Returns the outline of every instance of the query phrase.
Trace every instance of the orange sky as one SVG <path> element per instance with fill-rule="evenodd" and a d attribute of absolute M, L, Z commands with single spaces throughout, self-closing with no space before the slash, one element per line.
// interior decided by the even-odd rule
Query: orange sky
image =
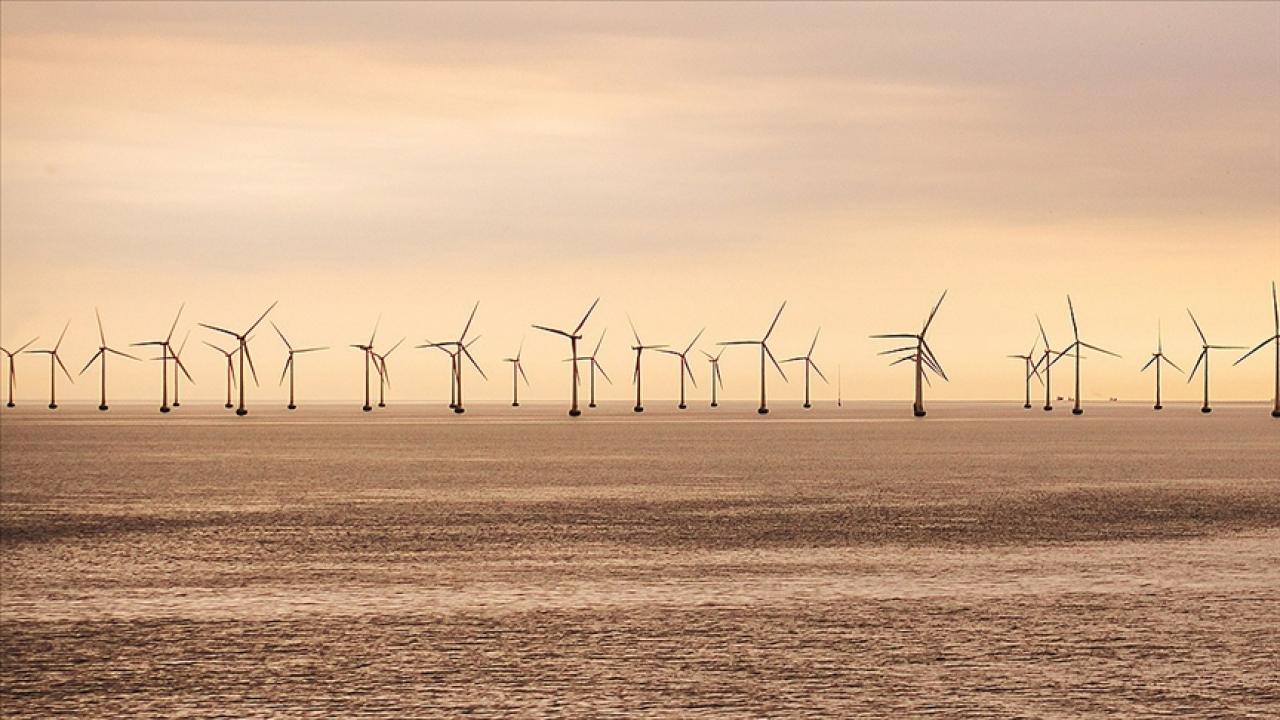
<path fill-rule="evenodd" d="M 72 317 L 64 356 L 76 372 L 97 346 L 92 307 L 101 306 L 112 345 L 163 334 L 182 300 L 188 321 L 245 325 L 273 299 L 282 301 L 272 317 L 299 343 L 336 346 L 299 366 L 305 396 L 346 400 L 361 393 L 360 353 L 348 348 L 383 314 L 383 338 L 416 341 L 455 334 L 477 298 L 478 357 L 494 381 L 467 388 L 474 401 L 504 400 L 511 390 L 505 358 L 525 336 L 531 400 L 562 399 L 566 389 L 562 344 L 528 329 L 529 322 L 571 324 L 597 294 L 604 297 L 587 335 L 610 328 L 602 359 L 618 385 L 604 392 L 621 400 L 630 393 L 627 312 L 648 342 L 683 344 L 705 325 L 705 342 L 758 334 L 782 299 L 791 301 L 777 332 L 776 352 L 796 355 L 822 325 L 817 359 L 830 376 L 844 367 L 846 398 L 909 399 L 910 371 L 886 367 L 868 333 L 912 330 L 944 287 L 951 289 L 930 341 L 954 382 L 933 387 L 929 398 L 1019 397 L 1019 369 L 1005 354 L 1027 350 L 1040 312 L 1056 345 L 1070 334 L 1064 294 L 1075 298 L 1085 339 L 1125 355 L 1086 361 L 1085 398 L 1147 398 L 1151 379 L 1138 373 L 1163 318 L 1167 351 L 1188 370 L 1198 350 L 1185 307 L 1193 307 L 1213 342 L 1252 345 L 1270 333 L 1269 283 L 1280 275 L 1280 4 L 1063 5 L 855 5 L 29 4 L 4 2 L 0 14 L 0 330 L 6 348 L 37 334 L 48 340 Z M 433 353 L 402 348 L 392 359 L 396 398 L 419 400 L 447 396 L 444 362 Z M 1270 358 L 1230 369 L 1228 355 L 1215 358 L 1215 397 L 1269 399 Z M 197 328 L 186 356 L 203 398 L 220 395 L 219 358 L 197 341 L 214 337 Z M 756 356 L 744 349 L 725 356 L 726 395 L 746 399 L 755 393 Z M 117 365 L 113 396 L 152 399 L 159 369 Z M 282 353 L 273 333 L 254 340 L 264 384 L 253 397 L 275 400 Z M 20 398 L 45 394 L 48 367 L 29 355 L 19 360 Z M 645 386 L 655 399 L 676 394 L 675 360 L 657 356 Z M 1166 386 L 1170 399 L 1195 399 L 1199 389 L 1174 380 Z M 65 397 L 92 399 L 97 383 L 82 379 Z M 781 398 L 800 396 L 795 382 L 773 390 Z"/>

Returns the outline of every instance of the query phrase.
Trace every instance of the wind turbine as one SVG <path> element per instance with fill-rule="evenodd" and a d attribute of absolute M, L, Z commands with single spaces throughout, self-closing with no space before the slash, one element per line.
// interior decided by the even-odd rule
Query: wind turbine
<path fill-rule="evenodd" d="M 379 400 L 378 407 L 382 408 L 386 407 L 385 400 L 385 388 L 390 385 L 389 372 L 386 362 L 387 357 L 404 342 L 405 338 L 401 338 L 388 350 L 384 353 L 380 354 L 372 350 L 369 351 L 374 360 L 374 366 L 379 375 Z"/>
<path fill-rule="evenodd" d="M 1161 364 L 1167 363 L 1180 373 L 1184 372 L 1180 368 L 1163 354 L 1162 345 L 1162 333 L 1158 322 L 1158 337 L 1157 352 L 1153 353 L 1150 360 L 1141 368 L 1140 372 L 1143 372 L 1154 363 L 1156 368 L 1155 372 L 1156 388 L 1154 409 L 1158 411 L 1163 408 L 1161 401 Z"/>
<path fill-rule="evenodd" d="M 162 403 L 159 412 L 166 413 L 171 412 L 168 400 L 168 370 L 167 366 L 171 348 L 170 343 L 181 315 L 185 306 L 183 302 L 178 311 L 168 334 L 164 340 L 145 341 L 131 344 L 131 346 L 161 346 L 162 354 Z"/>
<path fill-rule="evenodd" d="M 1080 370 L 1080 348 L 1085 347 L 1117 358 L 1122 357 L 1115 353 L 1079 340 L 1078 327 L 1070 294 L 1067 297 L 1073 330 L 1074 342 L 1064 349 L 1063 354 L 1074 353 L 1075 377 L 1074 406 L 1072 410 L 1072 415 L 1080 415 L 1084 413 L 1081 405 Z"/>
<path fill-rule="evenodd" d="M 372 355 L 374 342 L 380 321 L 380 316 L 375 322 L 375 326 L 367 344 L 352 344 L 351 347 L 362 350 L 364 354 L 365 364 L 365 380 L 364 384 L 365 394 L 365 400 L 362 409 L 365 413 L 373 410 L 370 401 L 370 365 L 372 361 Z"/>
<path fill-rule="evenodd" d="M 1275 334 L 1258 345 L 1236 361 L 1233 365 L 1237 365 L 1245 359 L 1268 344 L 1274 342 L 1276 346 L 1275 375 L 1275 392 L 1273 409 L 1270 416 L 1280 419 L 1280 305 L 1277 301 L 1276 283 L 1272 282 L 1274 330 Z"/>
<path fill-rule="evenodd" d="M 737 345 L 759 345 L 761 349 L 761 404 L 757 411 L 761 415 L 769 413 L 766 401 L 766 358 L 771 361 L 783 379 L 787 381 L 785 373 L 767 345 L 767 341 L 774 329 L 786 304 L 785 300 L 780 307 L 764 336 L 759 340 L 737 340 L 717 343 L 722 346 Z"/>
<path fill-rule="evenodd" d="M 807 409 L 811 408 L 810 397 L 810 369 L 816 371 L 824 383 L 830 384 L 825 376 L 814 362 L 812 357 L 820 331 L 820 327 L 815 335 L 810 348 L 806 355 L 789 358 L 782 361 L 783 363 L 801 361 L 805 362 L 805 400 L 803 407 Z"/>
<path fill-rule="evenodd" d="M 687 407 L 685 400 L 685 376 L 687 375 L 696 388 L 696 383 L 690 366 L 687 359 L 687 355 L 705 331 L 705 328 L 699 331 L 688 345 L 684 351 L 677 351 L 668 349 L 658 348 L 658 351 L 678 357 L 680 361 L 680 368 L 679 372 L 680 382 L 680 401 L 678 405 L 678 409 L 683 410 Z"/>
<path fill-rule="evenodd" d="M 837 395 L 837 407 L 842 407 L 842 367 L 838 364 L 838 372 Z"/>
<path fill-rule="evenodd" d="M 239 416 L 245 416 L 248 412 L 245 406 L 245 390 L 244 373 L 246 359 L 249 364 L 249 368 L 256 385 L 258 384 L 256 373 L 247 345 L 247 339 L 252 332 L 279 302 L 275 301 L 261 314 L 259 318 L 242 333 L 237 333 L 233 331 L 207 324 L 199 323 L 203 327 L 232 336 L 237 340 L 239 347 L 240 362 L 239 375 L 241 380 L 239 384 L 239 405 L 235 412 Z"/>
<path fill-rule="evenodd" d="M 1043 354 L 1033 367 L 1038 368 L 1042 362 L 1044 366 L 1045 405 L 1043 411 L 1053 411 L 1051 400 L 1051 366 L 1063 357 L 1065 353 L 1061 351 L 1052 350 L 1041 320 L 1037 313 L 1036 317 L 1042 338 L 1045 344 Z"/>
<path fill-rule="evenodd" d="M 184 349 L 190 334 L 190 330 L 188 330 L 179 346 L 177 350 L 172 352 L 176 367 L 182 371 L 194 385 L 193 378 L 190 376 L 181 360 L 180 354 Z M 179 394 L 179 390 L 180 376 L 175 369 L 174 380 L 174 400 L 171 407 L 180 407 Z"/>
<path fill-rule="evenodd" d="M 295 363 L 294 358 L 295 354 L 326 350 L 330 348 L 326 347 L 313 347 L 294 349 L 278 326 L 272 320 L 271 324 L 288 349 L 288 357 L 282 371 L 282 375 L 278 384 L 282 384 L 287 373 L 290 384 L 290 394 L 287 409 L 292 410 L 296 409 L 295 398 L 295 380 L 294 375 Z"/>
<path fill-rule="evenodd" d="M 702 351 L 710 363 L 711 371 L 711 407 L 718 407 L 717 392 L 717 385 L 723 388 L 723 383 L 718 363 L 724 351 L 724 347 L 714 356 L 709 353 Z"/>
<path fill-rule="evenodd" d="M 38 339 L 38 336 L 33 338 L 16 350 L 12 352 L 0 346 L 0 351 L 8 356 L 10 364 L 8 378 L 8 387 L 9 393 L 8 398 L 7 407 L 11 408 L 15 407 L 14 398 L 14 393 L 16 385 L 16 367 L 14 361 L 15 355 L 21 353 Z"/>
<path fill-rule="evenodd" d="M 1025 398 L 1024 409 L 1029 409 L 1032 407 L 1030 397 L 1030 380 L 1033 374 L 1043 385 L 1044 381 L 1040 376 L 1035 363 L 1033 361 L 1039 340 L 1039 335 L 1034 339 L 1032 349 L 1025 355 L 1019 355 L 1015 354 L 1006 356 L 1010 358 L 1023 359 L 1025 367 Z"/>
<path fill-rule="evenodd" d="M 51 365 L 51 391 L 50 402 L 48 406 L 50 410 L 57 409 L 56 398 L 56 368 L 60 367 L 69 380 L 74 384 L 74 380 L 63 363 L 58 353 L 61 344 L 69 327 L 70 320 L 68 320 L 55 345 L 52 349 L 46 350 L 27 350 L 26 353 L 37 354 L 49 354 Z"/>
<path fill-rule="evenodd" d="M 452 381 L 454 388 L 452 409 L 456 413 L 460 414 L 465 412 L 462 397 L 462 377 L 463 379 L 461 357 L 465 356 L 487 382 L 487 376 L 467 349 L 471 343 L 466 341 L 466 337 L 472 324 L 480 303 L 477 301 L 457 341 L 437 342 L 428 341 L 425 345 L 418 347 L 439 347 L 443 349 L 447 347 L 452 347 L 456 349 L 450 352 L 452 363 Z"/>
<path fill-rule="evenodd" d="M 518 394 L 518 383 L 520 378 L 523 377 L 527 387 L 529 382 L 522 365 L 521 360 L 523 344 L 523 337 L 514 358 L 504 358 L 503 361 L 512 363 L 513 371 L 513 398 L 512 407 L 519 407 Z"/>
<path fill-rule="evenodd" d="M 207 341 L 202 342 L 222 354 L 226 360 L 226 399 L 224 407 L 229 410 L 233 407 L 232 400 L 232 389 L 236 382 L 235 372 L 232 358 L 239 350 L 237 346 L 237 349 L 229 352 L 222 348 Z"/>
<path fill-rule="evenodd" d="M 570 358 L 577 358 L 576 343 L 581 337 L 580 332 L 591 313 L 599 302 L 599 297 L 592 304 L 582 319 L 572 332 L 568 332 L 550 327 L 533 324 L 532 327 L 551 333 L 563 336 L 570 340 L 571 348 Z M 571 407 L 568 414 L 572 417 L 578 417 L 581 413 L 578 404 L 579 371 L 577 361 L 570 363 L 572 369 L 571 386 Z"/>
<path fill-rule="evenodd" d="M 1209 344 L 1204 334 L 1194 316 L 1188 308 L 1188 313 L 1202 341 L 1202 350 L 1187 380 L 1188 385 L 1194 377 L 1202 361 L 1204 366 L 1203 378 L 1204 392 L 1203 405 L 1201 409 L 1201 413 L 1211 413 L 1209 402 L 1209 351 L 1219 349 L 1247 349 L 1242 346 L 1225 346 Z"/>
<path fill-rule="evenodd" d="M 105 335 L 98 310 L 95 306 L 95 312 L 100 334 L 100 346 L 97 351 L 80 372 L 81 375 L 91 367 L 94 362 L 100 359 L 101 379 L 101 398 L 99 408 L 100 412 L 108 410 L 106 398 L 106 354 L 111 353 L 138 361 L 139 358 L 112 348 L 108 347 L 105 340 Z"/>
<path fill-rule="evenodd" d="M 633 382 L 636 387 L 636 404 L 633 409 L 634 412 L 639 413 L 643 412 L 641 388 L 642 384 L 641 369 L 641 357 L 644 350 L 651 349 L 655 350 L 668 347 L 665 345 L 644 345 L 641 340 L 635 327 L 628 314 L 628 320 L 631 326 L 636 343 L 630 348 L 636 352 L 636 362 L 633 377 Z"/>
<path fill-rule="evenodd" d="M 878 353 L 886 355 L 905 351 L 909 353 L 891 362 L 890 365 L 911 361 L 915 366 L 915 399 L 913 405 L 914 416 L 922 418 L 926 414 L 923 404 L 923 390 L 922 383 L 929 382 L 925 374 L 926 369 L 936 373 L 944 380 L 949 380 L 927 343 L 925 336 L 935 315 L 946 296 L 945 289 L 918 334 L 904 333 L 874 335 L 870 337 L 882 339 L 889 338 L 913 339 L 915 344 Z"/>

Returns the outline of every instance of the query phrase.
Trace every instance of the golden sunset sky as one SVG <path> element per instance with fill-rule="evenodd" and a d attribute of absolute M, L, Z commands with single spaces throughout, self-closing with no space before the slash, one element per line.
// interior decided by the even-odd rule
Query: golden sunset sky
<path fill-rule="evenodd" d="M 1125 356 L 1085 361 L 1085 398 L 1148 399 L 1152 377 L 1140 374 L 1163 320 L 1166 352 L 1188 371 L 1200 345 L 1185 311 L 1193 308 L 1213 343 L 1253 345 L 1271 333 L 1270 281 L 1280 278 L 1280 3 L 934 5 L 230 4 L 4 4 L 0 8 L 0 338 L 7 348 L 39 334 L 42 347 L 72 318 L 64 355 L 74 374 L 96 349 L 95 304 L 116 347 L 165 334 L 179 303 L 188 303 L 179 336 L 198 321 L 242 327 L 278 298 L 272 317 L 298 345 L 333 345 L 330 352 L 302 358 L 298 378 L 303 399 L 354 400 L 362 393 L 362 355 L 346 345 L 364 340 L 381 313 L 380 341 L 450 339 L 478 299 L 476 353 L 492 381 L 467 383 L 472 401 L 504 401 L 510 394 L 509 356 L 524 337 L 531 401 L 565 399 L 564 343 L 528 328 L 531 322 L 571 327 L 596 295 L 604 298 L 586 331 L 590 343 L 607 326 L 602 362 L 617 384 L 601 395 L 622 400 L 630 394 L 629 312 L 647 342 L 683 345 L 705 325 L 703 345 L 761 334 L 781 300 L 789 300 L 773 344 L 779 356 L 799 354 L 822 325 L 817 361 L 833 380 L 842 365 L 846 398 L 910 400 L 910 370 L 887 367 L 872 333 L 913 331 L 944 287 L 951 291 L 929 339 L 953 381 L 929 390 L 928 399 L 1020 399 L 1020 366 L 1005 355 L 1030 349 L 1038 311 L 1058 347 L 1070 339 L 1065 294 L 1074 297 L 1084 339 Z M 403 348 L 391 357 L 394 400 L 447 398 L 446 363 L 440 353 Z M 1214 357 L 1215 398 L 1269 400 L 1273 365 L 1269 353 L 1233 369 L 1227 352 Z M 222 359 L 198 341 L 222 339 L 197 327 L 184 355 L 198 383 L 187 397 L 220 398 Z M 277 402 L 282 345 L 267 326 L 252 345 L 264 387 L 251 393 L 254 404 Z M 756 392 L 758 360 L 751 350 L 731 349 L 724 358 L 727 397 L 748 399 Z M 112 364 L 115 399 L 156 399 L 159 368 Z M 675 359 L 658 355 L 646 363 L 646 393 L 655 401 L 677 394 Z M 19 358 L 20 399 L 47 398 L 48 368 L 41 357 Z M 96 375 L 61 390 L 69 402 L 96 398 Z M 1200 386 L 1167 376 L 1167 398 L 1195 400 Z M 797 371 L 787 387 L 770 378 L 777 403 L 800 397 Z M 694 363 L 704 398 L 707 363 Z"/>

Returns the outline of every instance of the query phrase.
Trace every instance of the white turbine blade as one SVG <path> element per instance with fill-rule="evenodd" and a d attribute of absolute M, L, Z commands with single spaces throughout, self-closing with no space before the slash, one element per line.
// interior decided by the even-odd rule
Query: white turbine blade
<path fill-rule="evenodd" d="M 1188 313 L 1198 333 L 1202 340 L 1202 343 L 1208 345 L 1207 339 L 1202 331 L 1190 309 L 1188 308 Z"/>
<path fill-rule="evenodd" d="M 1045 345 L 1045 349 L 1048 350 L 1050 346 L 1044 327 L 1037 313 L 1036 318 L 1040 333 Z"/>
<path fill-rule="evenodd" d="M 816 364 L 812 360 L 808 360 L 809 364 L 812 368 L 826 384 L 829 384 L 829 381 Z"/>
<path fill-rule="evenodd" d="M 1070 295 L 1068 293 L 1067 297 L 1072 325 L 1073 331 L 1073 335 L 1078 341 L 1078 327 L 1072 302 Z"/>
<path fill-rule="evenodd" d="M 684 352 L 687 353 L 691 350 L 703 334 L 705 331 L 705 327 L 698 332 L 690 343 L 689 343 Z"/>
<path fill-rule="evenodd" d="M 686 359 L 681 355 L 681 366 L 683 371 L 687 372 L 689 378 L 695 388 L 697 387 L 697 382 L 689 365 Z"/>
<path fill-rule="evenodd" d="M 103 353 L 103 348 L 100 348 L 91 358 L 84 367 L 78 374 L 82 375 L 90 368 L 94 361 L 96 361 Z"/>
<path fill-rule="evenodd" d="M 875 339 L 916 339 L 918 336 L 914 334 L 900 333 L 895 334 L 883 334 L 871 335 L 868 337 Z"/>
<path fill-rule="evenodd" d="M 1167 363 L 1180 373 L 1185 372 L 1171 360 L 1168 357 L 1161 355 L 1161 357 L 1165 363 Z"/>
<path fill-rule="evenodd" d="M 127 353 L 108 347 L 103 349 L 107 351 L 118 355 L 124 357 L 138 361 L 141 361 L 141 359 L 137 357 Z"/>
<path fill-rule="evenodd" d="M 180 305 L 179 310 L 176 315 L 166 339 L 166 343 L 171 340 L 182 313 L 185 307 L 185 302 Z"/>
<path fill-rule="evenodd" d="M 398 341 L 388 350 L 381 355 L 384 359 L 397 349 L 404 341 L 406 339 L 402 337 L 399 341 Z"/>
<path fill-rule="evenodd" d="M 99 329 L 101 345 L 104 346 L 106 345 L 105 334 L 102 323 L 99 310 L 96 306 L 95 309 L 95 315 L 97 323 Z"/>
<path fill-rule="evenodd" d="M 760 341 L 752 340 L 739 340 L 733 341 L 720 342 L 716 344 L 720 346 L 743 345 L 757 345 L 761 344 Z"/>
<path fill-rule="evenodd" d="M 477 301 L 474 306 L 461 334 L 459 337 L 459 343 L 464 342 L 467 334 L 473 322 L 475 316 L 478 309 L 479 301 Z"/>
<path fill-rule="evenodd" d="M 544 326 L 534 324 L 530 327 L 544 331 L 563 336 L 567 338 L 572 338 L 571 334 L 564 331 Z"/>
<path fill-rule="evenodd" d="M 601 334 L 598 340 L 597 344 L 591 354 L 593 358 L 597 355 L 601 347 L 604 338 L 607 331 L 607 327 Z"/>
<path fill-rule="evenodd" d="M 199 323 L 197 324 L 208 329 L 223 333 L 236 338 L 239 339 L 240 335 L 230 330 L 218 327 L 203 323 Z"/>
<path fill-rule="evenodd" d="M 926 333 L 934 318 L 937 312 L 944 300 L 947 294 L 945 289 L 929 315 L 920 333 L 922 337 Z"/>
<path fill-rule="evenodd" d="M 55 352 L 53 352 L 52 355 L 55 360 L 57 364 L 62 370 L 68 379 L 74 384 L 74 379 L 67 369 L 60 356 Z"/>
<path fill-rule="evenodd" d="M 529 381 L 521 363 L 517 360 L 515 363 L 515 365 L 522 378 L 525 380 L 526 386 L 530 386 Z"/>
<path fill-rule="evenodd" d="M 807 355 L 810 356 L 812 355 L 816 347 L 817 342 L 820 334 L 821 328 L 819 327 L 815 334 Z"/>
<path fill-rule="evenodd" d="M 58 340 L 55 344 L 53 350 L 55 354 L 60 347 L 61 343 L 65 337 L 70 323 L 69 319 L 64 326 L 63 330 L 59 336 Z"/>
<path fill-rule="evenodd" d="M 291 345 L 283 333 L 277 325 L 272 321 L 270 324 L 275 330 L 285 345 L 287 349 L 292 350 L 293 349 Z"/>
<path fill-rule="evenodd" d="M 247 337 L 266 317 L 278 303 L 278 299 L 270 305 L 262 314 L 243 334 Z"/>
<path fill-rule="evenodd" d="M 1187 382 L 1190 383 L 1194 377 L 1201 363 L 1207 355 L 1207 350 L 1203 350 L 1198 357 L 1194 367 L 1190 374 L 1189 373 Z"/>
<path fill-rule="evenodd" d="M 256 373 L 256 369 L 252 360 L 251 353 L 248 351 L 247 340 L 240 344 L 239 350 L 243 352 L 245 359 L 248 363 L 256 386 L 260 386 Z"/>
<path fill-rule="evenodd" d="M 1233 364 L 1233 366 L 1238 364 L 1259 350 L 1276 340 L 1276 336 L 1265 340 L 1237 360 Z"/>
<path fill-rule="evenodd" d="M 293 353 L 290 353 L 283 367 L 282 372 L 278 385 L 282 385 L 284 380 L 287 375 L 289 369 L 293 362 Z"/>
<path fill-rule="evenodd" d="M 1087 348 L 1115 357 L 1119 358 L 1122 357 L 1118 354 L 1101 348 L 1084 342 L 1078 343 L 1083 347 Z"/>
<path fill-rule="evenodd" d="M 635 339 L 637 346 L 643 346 L 643 343 L 640 337 L 632 319 L 628 312 L 627 316 L 628 322 L 630 326 L 633 331 L 633 335 Z"/>
<path fill-rule="evenodd" d="M 605 371 L 601 364 L 594 358 L 591 358 L 591 362 L 595 368 L 595 369 L 599 370 L 602 375 L 611 386 L 613 384 L 611 379 Z"/>
<path fill-rule="evenodd" d="M 464 346 L 461 351 L 485 380 L 488 380 L 487 376 L 483 370 L 468 350 Z"/>
<path fill-rule="evenodd" d="M 877 353 L 877 355 L 885 355 L 905 351 L 915 351 L 918 346 L 912 345 L 914 346 L 906 346 L 883 351 Z"/>
<path fill-rule="evenodd" d="M 766 354 L 772 362 L 784 381 L 790 383 L 782 368 L 768 347 L 767 344 L 761 343 L 764 349 Z"/>
<path fill-rule="evenodd" d="M 775 317 L 761 340 L 762 343 L 768 339 L 775 328 L 782 313 L 785 308 L 786 301 L 784 301 L 775 315 Z"/>
<path fill-rule="evenodd" d="M 1157 359 L 1158 355 L 1152 355 L 1150 359 L 1144 364 L 1140 370 L 1140 372 L 1145 372 Z"/>

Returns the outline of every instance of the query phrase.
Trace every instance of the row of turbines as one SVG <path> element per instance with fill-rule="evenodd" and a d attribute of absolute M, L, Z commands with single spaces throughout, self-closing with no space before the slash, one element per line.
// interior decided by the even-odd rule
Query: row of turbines
<path fill-rule="evenodd" d="M 1074 415 L 1082 414 L 1081 371 L 1084 349 L 1119 359 L 1120 355 L 1081 339 L 1073 300 L 1066 296 L 1073 336 L 1072 343 L 1054 350 L 1038 314 L 1038 332 L 1028 353 L 1008 355 L 1023 362 L 1025 399 L 1023 408 L 1032 409 L 1032 378 L 1044 387 L 1044 411 L 1052 411 L 1051 368 L 1065 357 L 1074 360 Z M 717 390 L 724 388 L 719 363 L 727 346 L 758 346 L 760 358 L 760 415 L 768 414 L 767 381 L 769 364 L 785 382 L 784 363 L 804 363 L 804 408 L 811 408 L 810 390 L 811 372 L 829 384 L 814 358 L 820 327 L 805 354 L 778 360 L 768 343 L 786 307 L 784 301 L 761 337 L 721 341 L 716 355 L 700 350 L 710 364 L 711 408 L 719 406 Z M 925 417 L 924 387 L 931 384 L 930 375 L 950 381 L 926 337 L 947 295 L 944 291 L 928 314 L 919 331 L 871 335 L 875 339 L 906 341 L 904 345 L 878 353 L 891 357 L 890 366 L 909 362 L 915 370 L 913 415 Z M 197 325 L 235 341 L 231 350 L 207 340 L 203 343 L 225 358 L 226 408 L 246 416 L 245 366 L 257 385 L 258 379 L 248 344 L 277 303 L 273 303 L 242 332 L 203 322 Z M 589 408 L 596 407 L 596 375 L 613 384 L 597 357 L 606 334 L 603 330 L 590 354 L 579 354 L 584 328 L 599 302 L 598 297 L 571 330 L 536 324 L 531 328 L 565 338 L 569 342 L 571 375 L 569 416 L 576 417 L 582 413 L 579 403 L 582 363 L 588 367 Z M 1190 308 L 1188 314 L 1201 342 L 1201 351 L 1186 382 L 1190 383 L 1203 367 L 1203 413 L 1210 413 L 1209 370 L 1211 352 L 1223 350 L 1248 350 L 1233 363 L 1237 365 L 1273 342 L 1276 350 L 1275 403 L 1271 415 L 1280 418 L 1280 302 L 1272 282 L 1274 333 L 1253 347 L 1211 344 Z M 463 414 L 464 369 L 468 364 L 487 381 L 488 377 L 469 349 L 480 337 L 469 337 L 479 305 L 477 301 L 456 340 L 425 341 L 416 348 L 437 349 L 450 357 L 450 409 Z M 191 331 L 175 348 L 173 340 L 185 306 L 181 305 L 165 338 L 132 343 L 131 347 L 157 347 L 162 370 L 161 413 L 179 406 L 179 377 L 194 382 L 181 358 Z M 642 361 L 646 350 L 667 354 L 679 359 L 680 410 L 687 409 L 685 379 L 698 387 L 689 358 L 706 329 L 700 330 L 681 350 L 662 344 L 644 344 L 634 323 L 628 315 L 635 355 L 633 379 L 636 395 L 634 412 L 643 412 Z M 405 342 L 404 337 L 380 353 L 376 348 L 379 318 L 367 342 L 350 344 L 364 354 L 364 411 L 371 411 L 373 373 L 378 377 L 378 407 L 385 407 L 386 390 L 390 383 L 388 357 Z M 52 349 L 28 349 L 39 338 L 34 338 L 13 351 L 0 347 L 9 360 L 7 407 L 13 408 L 16 383 L 15 356 L 20 353 L 47 354 L 50 358 L 50 409 L 56 409 L 57 370 L 74 382 L 59 353 L 71 321 L 67 322 Z M 100 370 L 101 400 L 98 410 L 107 411 L 107 359 L 113 355 L 137 361 L 141 358 L 108 345 L 100 313 L 94 308 L 101 345 L 81 370 L 81 376 L 97 362 Z M 279 381 L 289 380 L 289 410 L 296 409 L 295 380 L 296 356 L 331 349 L 326 346 L 295 347 L 278 325 L 269 322 L 288 352 Z M 1162 330 L 1158 324 L 1156 350 L 1140 371 L 1155 367 L 1155 410 L 1162 410 L 1162 372 L 1165 364 L 1180 373 L 1184 372 L 1163 351 Z M 512 407 L 518 407 L 520 381 L 529 384 L 522 362 L 523 340 L 513 356 L 502 359 L 512 366 Z M 170 404 L 170 361 L 172 365 L 173 400 Z M 237 388 L 238 404 L 232 403 Z"/>

